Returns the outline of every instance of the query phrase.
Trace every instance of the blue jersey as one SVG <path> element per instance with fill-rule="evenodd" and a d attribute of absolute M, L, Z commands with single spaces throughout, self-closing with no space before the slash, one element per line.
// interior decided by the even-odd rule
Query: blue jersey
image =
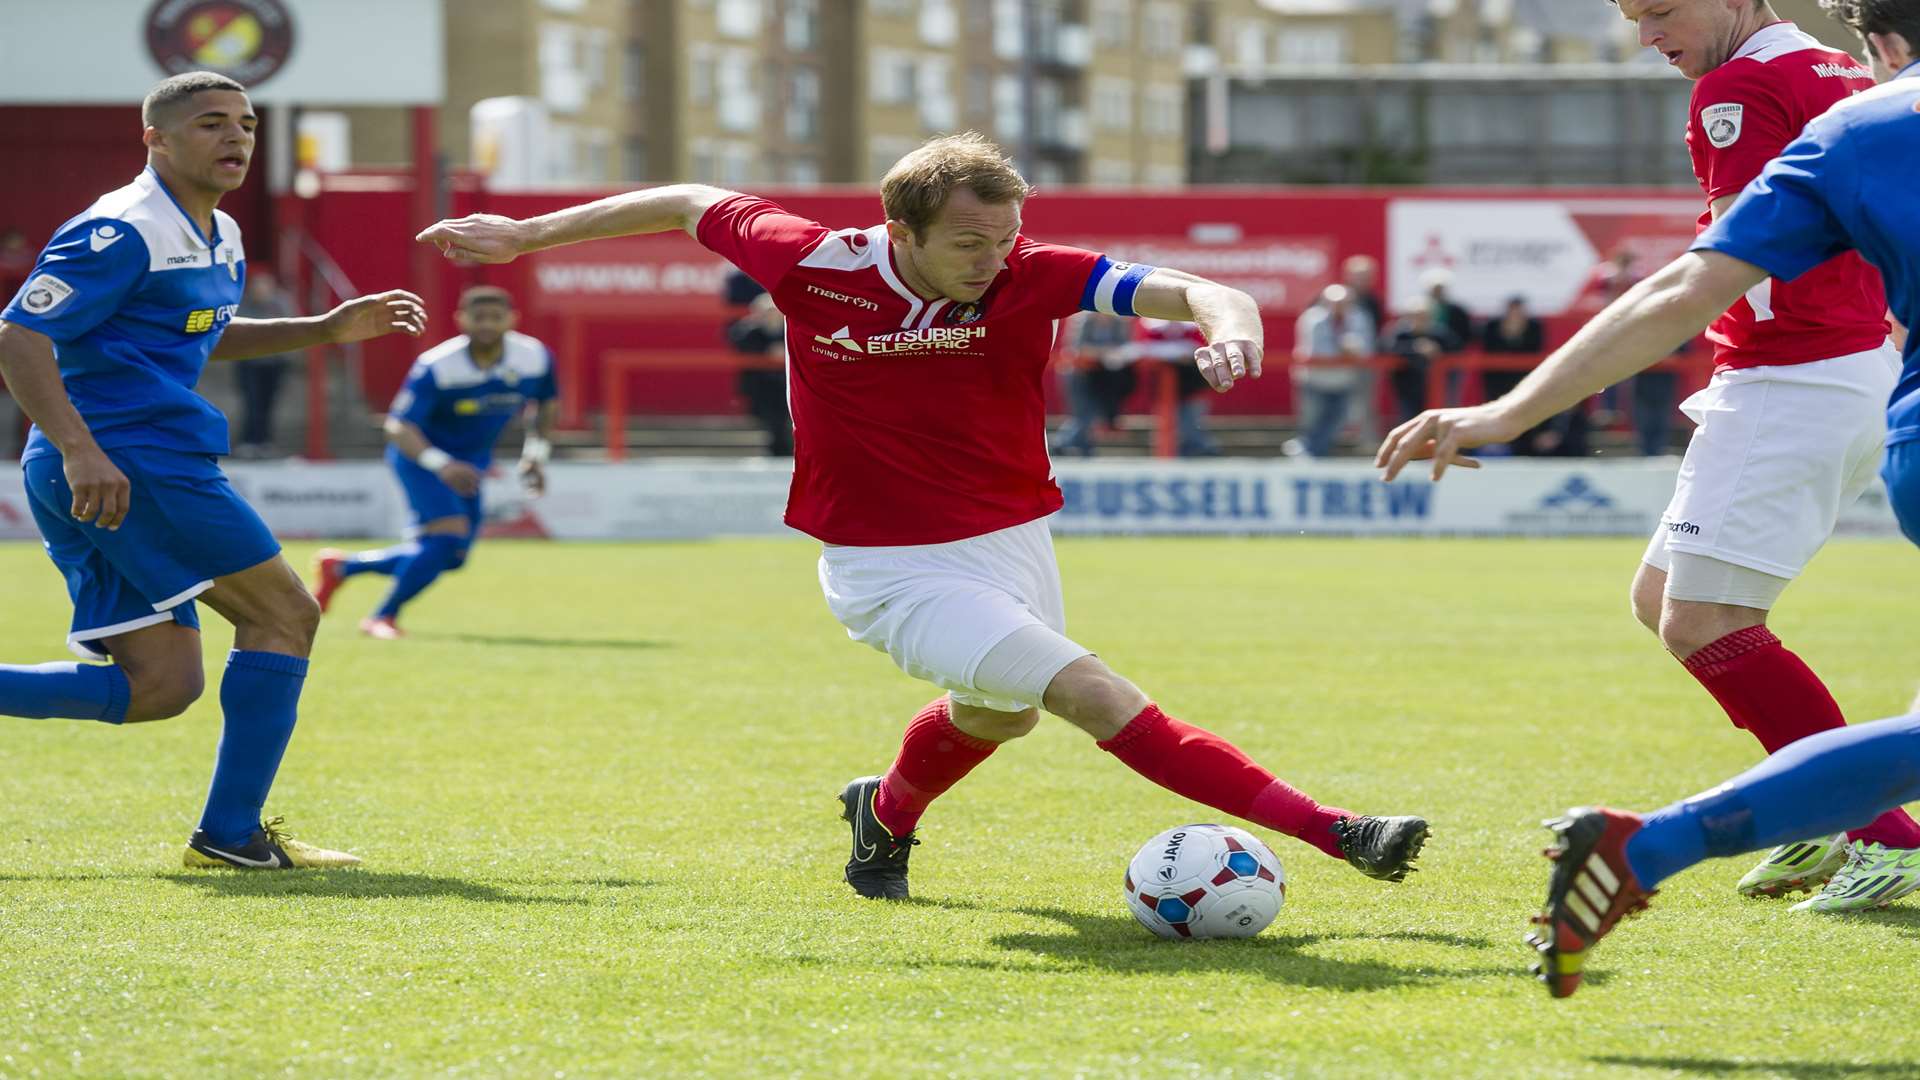
<path fill-rule="evenodd" d="M 484 369 L 474 363 L 465 334 L 448 340 L 419 357 L 388 413 L 416 425 L 431 444 L 458 459 L 484 469 L 503 430 L 528 401 L 549 401 L 557 394 L 550 351 L 537 339 L 515 332 L 506 333 L 500 359 Z"/>
<path fill-rule="evenodd" d="M 1814 121 L 1745 189 L 1731 209 L 1695 241 L 1692 249 L 1717 251 L 1760 267 L 1779 279 L 1791 279 L 1845 250 L 1855 250 L 1882 272 L 1893 315 L 1911 329 L 1920 328 L 1920 196 L 1915 193 L 1916 178 L 1920 178 L 1920 62 L 1907 67 L 1895 79 L 1838 104 Z M 1910 333 L 1904 352 L 1904 369 L 1889 406 L 1889 446 L 1920 439 L 1920 333 Z"/>
<path fill-rule="evenodd" d="M 66 393 L 101 448 L 142 447 L 218 455 L 229 452 L 226 417 L 193 389 L 244 291 L 245 257 L 239 230 L 231 216 L 216 210 L 213 236 L 204 235 L 150 168 L 130 184 L 98 199 L 87 211 L 63 224 L 42 253 L 32 273 L 0 317 L 51 338 Z M 56 451 L 37 427 L 31 432 L 23 458 L 26 462 Z"/>

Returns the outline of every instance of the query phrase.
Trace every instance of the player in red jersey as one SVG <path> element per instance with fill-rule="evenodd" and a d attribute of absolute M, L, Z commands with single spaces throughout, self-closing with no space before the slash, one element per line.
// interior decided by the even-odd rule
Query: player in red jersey
<path fill-rule="evenodd" d="M 1217 391 L 1261 374 L 1262 326 L 1256 304 L 1242 292 L 1175 270 L 1114 262 L 1094 252 L 1040 243 L 1019 232 L 1029 188 L 997 148 L 976 134 L 935 139 L 896 163 L 881 184 L 885 224 L 833 231 L 759 198 L 693 184 L 641 190 L 524 221 L 483 214 L 439 223 L 419 234 L 456 261 L 499 263 L 538 249 L 599 238 L 682 229 L 768 287 L 785 316 L 796 464 L 785 520 L 825 544 L 818 572 L 830 610 L 853 638 L 886 652 L 904 671 L 948 690 L 912 719 L 890 771 L 848 783 L 840 796 L 855 842 L 844 877 L 863 897 L 904 899 L 917 822 L 928 805 L 1003 744 L 1034 729 L 1041 706 L 1098 739 L 1098 745 L 1150 780 L 1197 802 L 1299 838 L 1381 880 L 1404 879 L 1429 830 L 1418 817 L 1368 817 L 1321 805 L 1256 764 L 1224 739 L 1166 715 L 1142 692 L 1064 634 L 1064 607 L 1046 518 L 1063 505 L 1045 446 L 1043 380 L 1057 321 L 1081 309 L 1196 322 L 1210 343 L 1194 352 L 1198 368 Z"/>
<path fill-rule="evenodd" d="M 1632 611 L 1723 707 L 1734 724 L 1753 734 L 1769 753 L 1846 722 L 1823 682 L 1766 627 L 1768 611 L 1831 534 L 1839 515 L 1872 480 L 1886 439 L 1885 410 L 1901 361 L 1887 340 L 1886 299 L 1878 274 L 1851 250 L 1788 282 L 1764 280 L 1710 327 L 1717 365 L 1709 386 L 1680 406 L 1697 423 L 1673 495 L 1632 583 Z M 1778 18 L 1764 0 L 1617 0 L 1623 16 L 1637 24 L 1641 41 L 1694 81 L 1687 140 L 1708 208 L 1699 221 L 1702 232 L 1814 117 L 1874 83 L 1871 71 Z M 1775 849 L 1737 885 L 1743 895 L 1776 896 L 1807 887 L 1820 890 L 1794 910 L 1845 911 L 1872 905 L 1855 886 L 1883 863 L 1920 866 L 1920 826 L 1897 808 L 1857 831 Z M 1435 429 L 1458 422 L 1453 410 L 1437 410 L 1418 416 L 1391 434 L 1377 459 L 1391 471 Z M 1590 393 L 1601 387 L 1576 386 L 1588 373 L 1555 368 L 1524 385 Z M 1518 393 L 1485 407 L 1496 413 Z"/>

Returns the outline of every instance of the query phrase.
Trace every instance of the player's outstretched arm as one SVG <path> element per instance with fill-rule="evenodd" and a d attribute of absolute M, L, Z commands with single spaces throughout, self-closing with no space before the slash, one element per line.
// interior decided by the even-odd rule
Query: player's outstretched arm
<path fill-rule="evenodd" d="M 1464 450 L 1511 439 L 1606 387 L 1655 364 L 1706 327 L 1751 288 L 1769 275 L 1762 268 L 1717 252 L 1688 252 L 1620 296 L 1501 399 L 1472 407 L 1428 410 L 1395 428 L 1379 447 L 1375 464 L 1390 481 L 1411 461 L 1432 459 L 1432 478 L 1438 480 L 1449 465 L 1478 466 Z"/>
<path fill-rule="evenodd" d="M 517 219 L 491 214 L 477 214 L 440 221 L 417 234 L 416 240 L 435 245 L 447 258 L 462 265 L 504 263 L 532 251 L 591 240 L 662 232 L 679 229 L 693 236 L 703 213 L 712 205 L 735 194 L 731 191 L 698 184 L 679 184 L 633 191 L 528 219 Z"/>
<path fill-rule="evenodd" d="M 1216 391 L 1225 392 L 1240 378 L 1261 376 L 1264 332 L 1258 305 L 1247 293 L 1188 273 L 1167 268 L 1157 268 L 1140 282 L 1133 299 L 1134 312 L 1139 316 L 1196 323 L 1209 344 L 1193 354 L 1200 373 Z"/>
<path fill-rule="evenodd" d="M 118 528 L 130 504 L 130 482 L 100 448 L 67 395 L 50 338 L 36 331 L 7 321 L 0 321 L 0 379 L 27 415 L 62 454 L 66 478 L 73 493 L 72 516 L 79 522 L 95 521 L 109 530 Z"/>
<path fill-rule="evenodd" d="M 544 469 L 551 456 L 551 439 L 557 415 L 558 401 L 550 400 L 528 403 L 525 411 L 527 430 L 517 471 L 526 487 L 535 495 L 544 494 L 546 485 Z"/>
<path fill-rule="evenodd" d="M 478 469 L 466 462 L 455 459 L 447 452 L 433 445 L 417 425 L 398 416 L 389 415 L 383 426 L 389 442 L 403 455 L 434 474 L 461 496 L 472 496 L 480 490 L 481 475 Z"/>
<path fill-rule="evenodd" d="M 426 326 L 427 316 L 420 297 L 401 289 L 347 300 L 324 315 L 273 319 L 234 318 L 226 325 L 210 358 L 216 360 L 238 360 L 285 353 L 319 345 L 357 342 L 398 332 L 418 338 Z"/>

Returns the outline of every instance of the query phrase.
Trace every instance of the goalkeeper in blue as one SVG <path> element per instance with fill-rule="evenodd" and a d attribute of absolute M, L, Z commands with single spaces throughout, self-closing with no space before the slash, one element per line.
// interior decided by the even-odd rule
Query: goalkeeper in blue
<path fill-rule="evenodd" d="M 1413 459 L 1431 460 L 1436 480 L 1452 464 L 1474 464 L 1464 450 L 1509 439 L 1599 388 L 1651 365 L 1770 275 L 1788 281 L 1840 252 L 1855 250 L 1881 271 L 1894 316 L 1910 329 L 1920 325 L 1920 200 L 1913 191 L 1920 160 L 1920 0 L 1823 0 L 1824 5 L 1864 38 L 1879 84 L 1814 119 L 1683 256 L 1624 294 L 1508 395 L 1482 406 L 1424 412 L 1391 432 L 1376 458 L 1389 480 Z M 1538 973 L 1557 997 L 1577 990 L 1587 950 L 1628 912 L 1642 906 L 1662 879 L 1702 859 L 1783 844 L 1773 858 L 1794 859 L 1795 844 L 1863 825 L 1880 812 L 1920 797 L 1920 722 L 1913 717 L 1828 731 L 1785 746 L 1765 763 L 1722 788 L 1642 818 L 1608 809 L 1576 810 L 1550 824 L 1559 834 L 1552 885 L 1533 940 L 1543 957 Z M 1904 533 L 1920 544 L 1920 333 L 1908 334 L 1901 373 L 1888 407 L 1889 438 L 1881 475 Z M 1880 907 L 1920 888 L 1920 856 L 1858 846 L 1845 873 L 1807 904 L 1832 912 Z"/>
<path fill-rule="evenodd" d="M 404 637 L 397 620 L 402 608 L 444 574 L 464 567 L 484 519 L 480 484 L 504 430 L 517 415 L 528 424 L 518 471 L 523 484 L 536 495 L 544 491 L 557 392 L 551 353 L 540 341 L 515 331 L 516 314 L 510 294 L 495 286 L 474 286 L 462 293 L 455 319 L 463 333 L 420 355 L 390 409 L 385 427 L 389 442 L 385 456 L 408 502 L 412 522 L 406 540 L 395 546 L 356 554 L 327 548 L 316 555 L 314 595 L 325 612 L 342 582 L 368 572 L 391 577 L 392 583 L 380 606 L 360 624 L 361 633 L 384 641 Z"/>
<path fill-rule="evenodd" d="M 31 510 L 49 556 L 65 579 L 73 611 L 66 644 L 89 662 L 0 666 L 0 715 L 127 723 L 176 717 L 202 695 L 204 669 L 196 601 L 232 623 L 235 638 L 218 691 L 224 723 L 205 809 L 183 855 L 188 868 L 280 869 L 353 865 L 357 857 L 293 841 L 262 810 L 293 730 L 319 612 L 265 524 L 228 482 L 216 460 L 229 451 L 227 422 L 194 388 L 209 359 L 234 360 L 423 329 L 426 318 L 417 297 L 398 291 L 348 301 L 321 317 L 254 320 L 236 316 L 248 266 L 239 228 L 216 204 L 244 181 L 255 145 L 256 116 L 242 85 L 214 73 L 187 73 L 160 82 L 141 106 L 147 166 L 130 184 L 102 196 L 59 229 L 0 318 L 0 376 L 34 423 L 21 461 Z"/>

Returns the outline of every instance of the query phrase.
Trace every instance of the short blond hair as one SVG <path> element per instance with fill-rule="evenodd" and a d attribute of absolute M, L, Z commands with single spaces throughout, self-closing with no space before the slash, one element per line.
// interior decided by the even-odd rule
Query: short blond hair
<path fill-rule="evenodd" d="M 976 131 L 933 138 L 901 159 L 885 175 L 880 189 L 886 218 L 906 224 L 922 240 L 926 229 L 938 216 L 954 189 L 965 186 L 986 203 L 1024 202 L 1032 190 L 998 146 Z"/>

